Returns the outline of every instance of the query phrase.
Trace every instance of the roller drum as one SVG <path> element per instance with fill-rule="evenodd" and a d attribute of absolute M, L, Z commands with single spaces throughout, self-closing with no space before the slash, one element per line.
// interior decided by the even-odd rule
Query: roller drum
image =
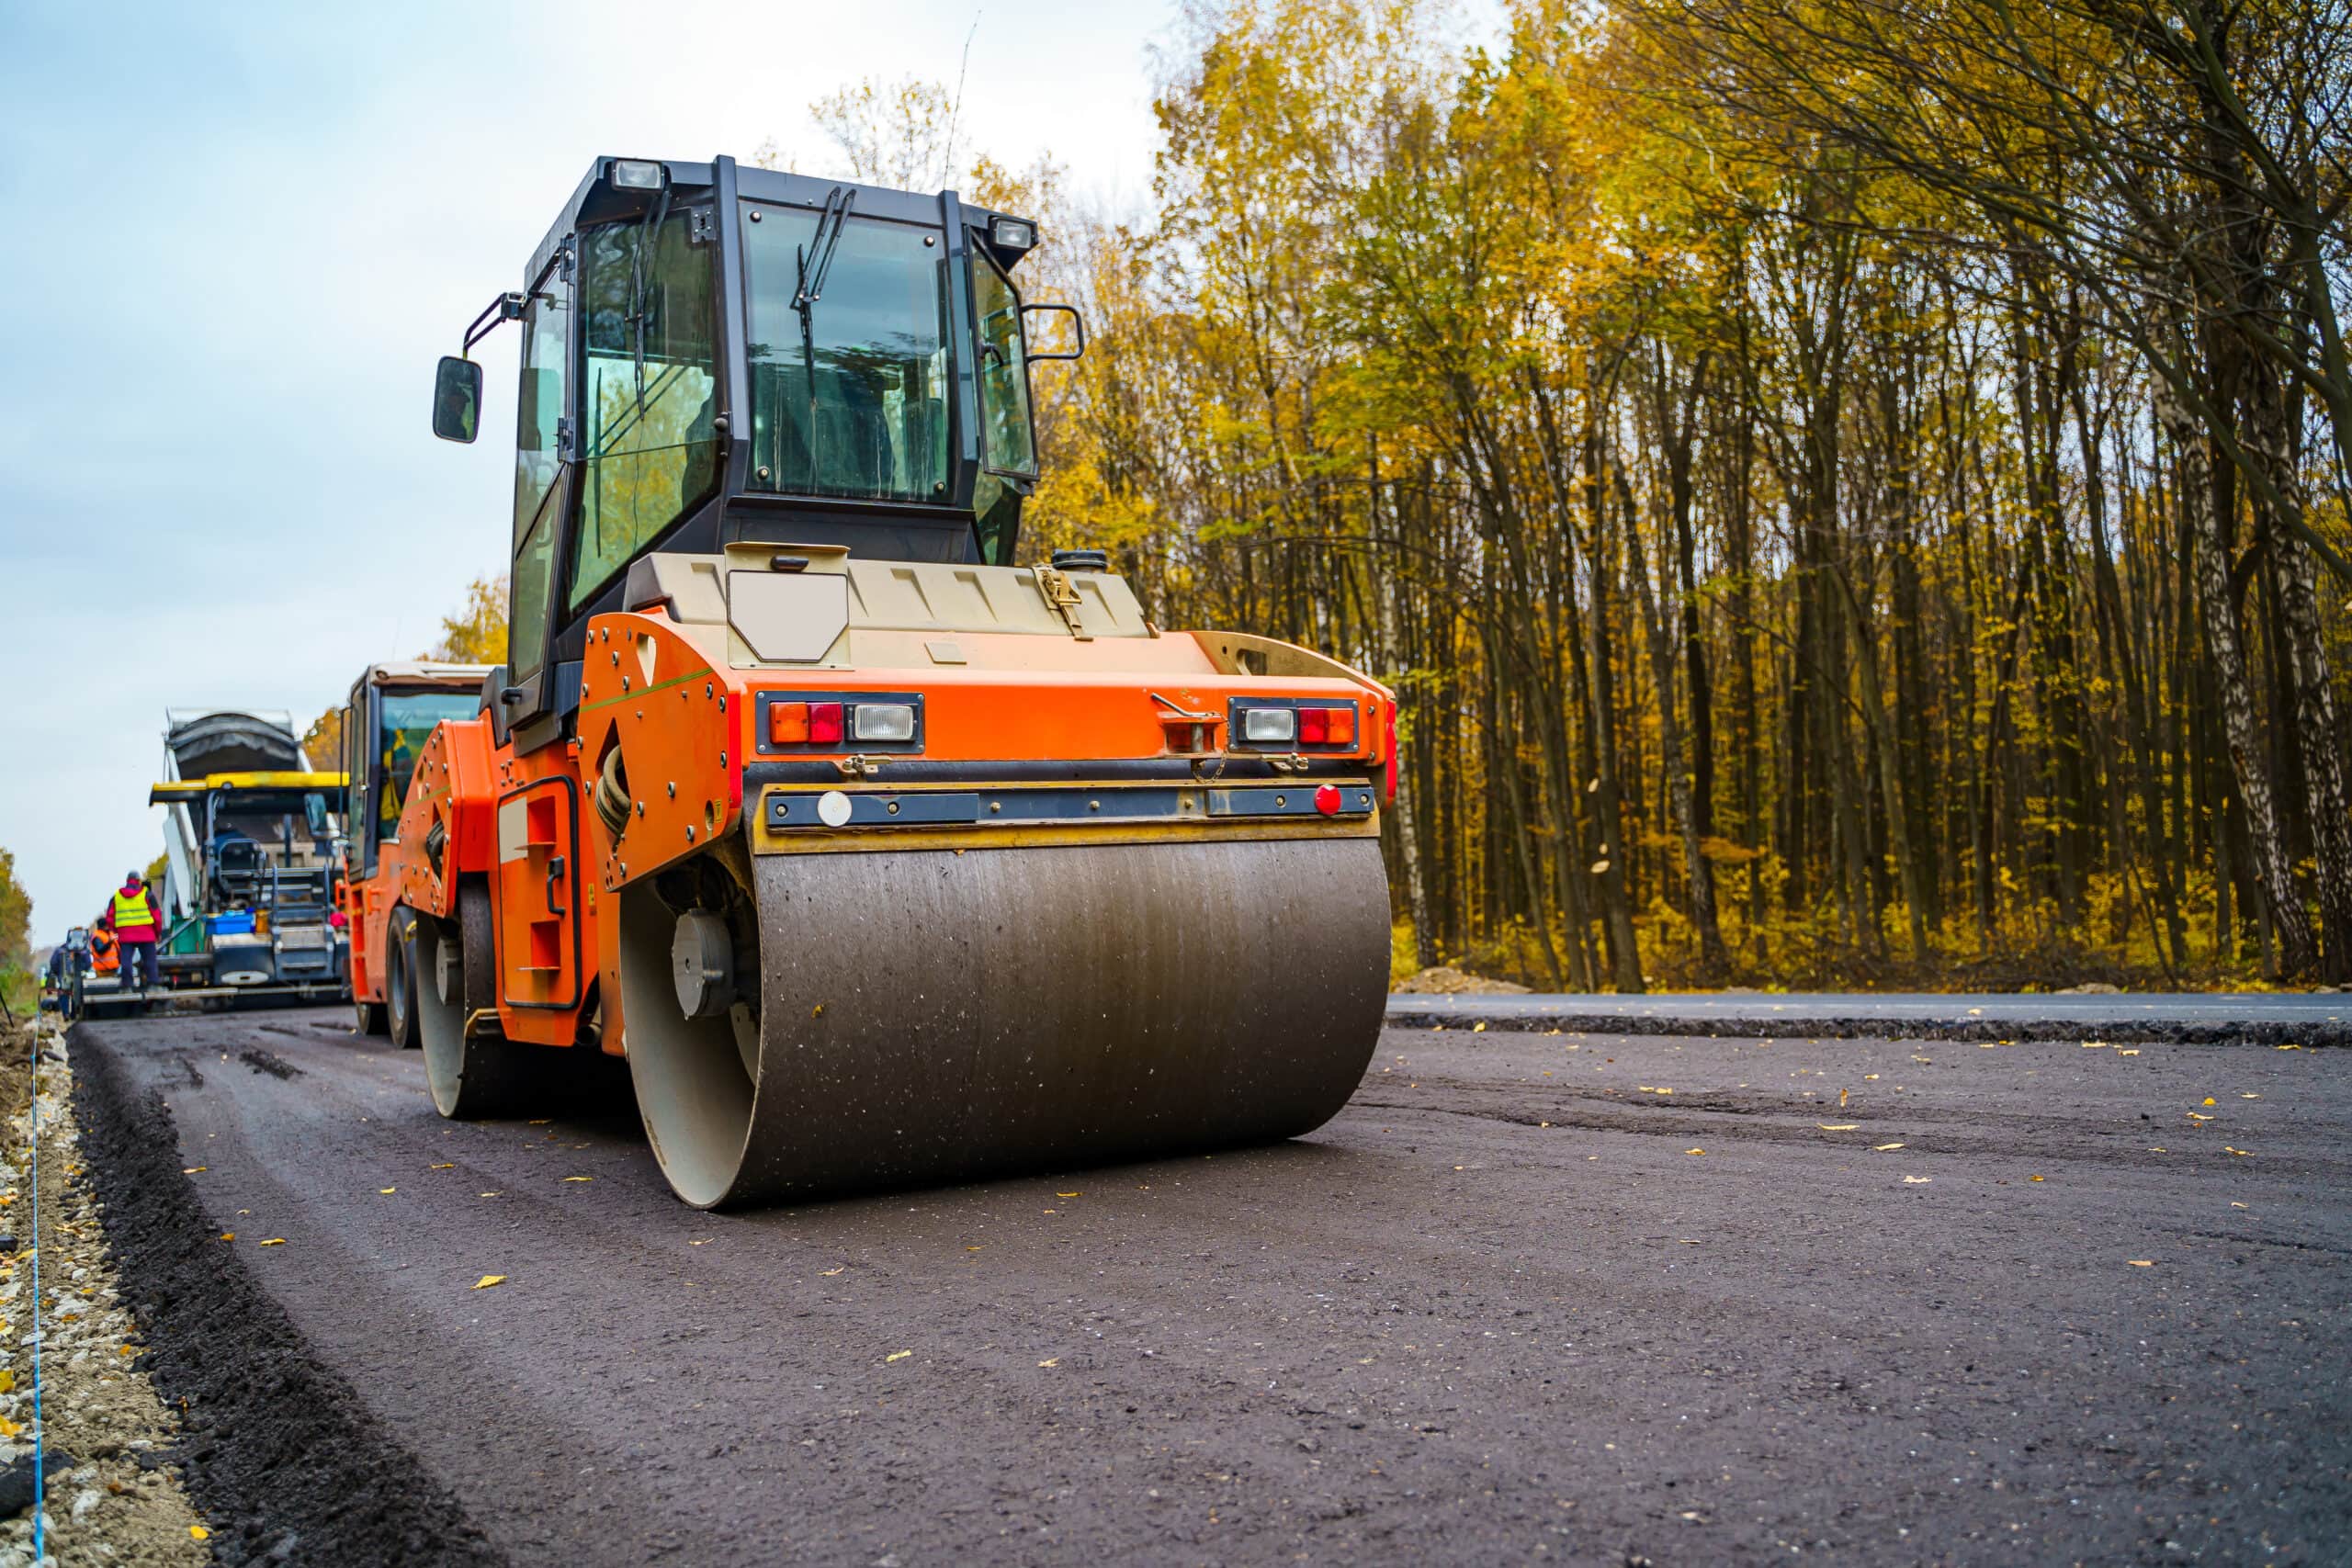
<path fill-rule="evenodd" d="M 736 1205 L 1129 1159 L 1295 1136 L 1329 1120 L 1361 1081 L 1381 1026 L 1389 949 L 1385 878 L 1376 840 L 1338 839 L 767 855 L 753 859 L 760 1003 L 720 1017 L 685 1018 L 673 975 L 673 941 L 681 913 L 646 886 L 624 890 L 621 971 L 631 1073 L 657 1156 L 682 1198 L 699 1206 Z"/>

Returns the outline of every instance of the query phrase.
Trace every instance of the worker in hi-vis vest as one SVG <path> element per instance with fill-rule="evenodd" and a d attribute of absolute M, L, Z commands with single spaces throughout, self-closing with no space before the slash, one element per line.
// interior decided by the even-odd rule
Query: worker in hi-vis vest
<path fill-rule="evenodd" d="M 112 917 L 109 911 L 102 914 L 89 931 L 88 945 L 92 973 L 99 975 L 114 975 L 119 969 L 119 949 L 112 929 Z"/>
<path fill-rule="evenodd" d="M 123 886 L 114 894 L 109 910 L 116 937 L 121 945 L 124 979 L 140 990 L 157 985 L 158 963 L 157 945 L 161 931 L 161 916 L 140 872 L 128 873 Z"/>

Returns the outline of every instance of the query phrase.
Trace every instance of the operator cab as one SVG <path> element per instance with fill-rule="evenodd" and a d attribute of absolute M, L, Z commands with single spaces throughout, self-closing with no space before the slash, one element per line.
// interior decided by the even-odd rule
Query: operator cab
<path fill-rule="evenodd" d="M 504 320 L 521 323 L 509 665 L 490 705 L 494 724 L 526 750 L 560 737 L 578 702 L 587 619 L 621 609 L 628 565 L 650 552 L 717 553 L 737 543 L 837 546 L 868 559 L 1011 565 L 1022 503 L 1038 477 L 1028 365 L 1083 351 L 1083 327 L 1069 306 L 1023 304 L 1010 273 L 1038 238 L 1034 221 L 963 204 L 953 191 L 930 196 L 751 167 L 721 156 L 707 164 L 599 158 L 533 257 L 521 293 L 501 295 L 466 332 L 466 350 Z M 432 424 L 446 439 L 474 440 L 481 409 L 480 366 L 456 355 L 439 365 Z M 1031 354 L 1024 323 L 1040 310 L 1070 315 L 1075 346 L 1068 353 Z"/>
<path fill-rule="evenodd" d="M 349 874 L 363 880 L 375 874 L 381 844 L 394 840 L 418 756 L 435 727 L 446 720 L 475 718 L 480 710 L 486 679 L 495 672 L 484 667 L 418 660 L 379 663 L 362 673 L 350 689 L 342 723 L 347 787 L 342 809 L 349 830 Z"/>

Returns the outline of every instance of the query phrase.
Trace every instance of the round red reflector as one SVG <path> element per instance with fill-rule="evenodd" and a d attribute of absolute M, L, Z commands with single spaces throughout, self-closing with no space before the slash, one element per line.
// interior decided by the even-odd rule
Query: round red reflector
<path fill-rule="evenodd" d="M 1327 784 L 1317 787 L 1314 796 L 1315 807 L 1321 815 L 1329 816 L 1337 814 L 1341 806 L 1341 794 L 1337 786 Z"/>

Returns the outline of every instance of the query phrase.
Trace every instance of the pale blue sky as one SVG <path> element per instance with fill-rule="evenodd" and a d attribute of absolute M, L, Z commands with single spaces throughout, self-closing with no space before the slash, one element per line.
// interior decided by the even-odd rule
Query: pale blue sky
<path fill-rule="evenodd" d="M 94 913 L 122 871 L 160 851 L 145 787 L 159 775 L 164 707 L 232 703 L 316 715 L 373 659 L 416 654 L 472 576 L 502 570 L 510 451 L 491 434 L 470 450 L 435 443 L 424 430 L 433 363 L 487 299 L 508 288 L 593 155 L 746 156 L 770 137 L 815 173 L 831 165 L 805 106 L 860 76 L 956 78 L 973 4 L 456 4 L 96 6 L 7 0 L 0 23 L 0 570 L 17 674 L 0 697 L 0 831 L 35 899 L 36 946 Z M 1068 165 L 1073 188 L 1119 206 L 1142 204 L 1154 145 L 1148 47 L 1174 23 L 1172 1 L 988 0 L 971 50 L 964 114 L 971 144 L 1016 165 L 1048 148 Z M 493 388 L 510 374 L 511 333 L 483 354 Z"/>

